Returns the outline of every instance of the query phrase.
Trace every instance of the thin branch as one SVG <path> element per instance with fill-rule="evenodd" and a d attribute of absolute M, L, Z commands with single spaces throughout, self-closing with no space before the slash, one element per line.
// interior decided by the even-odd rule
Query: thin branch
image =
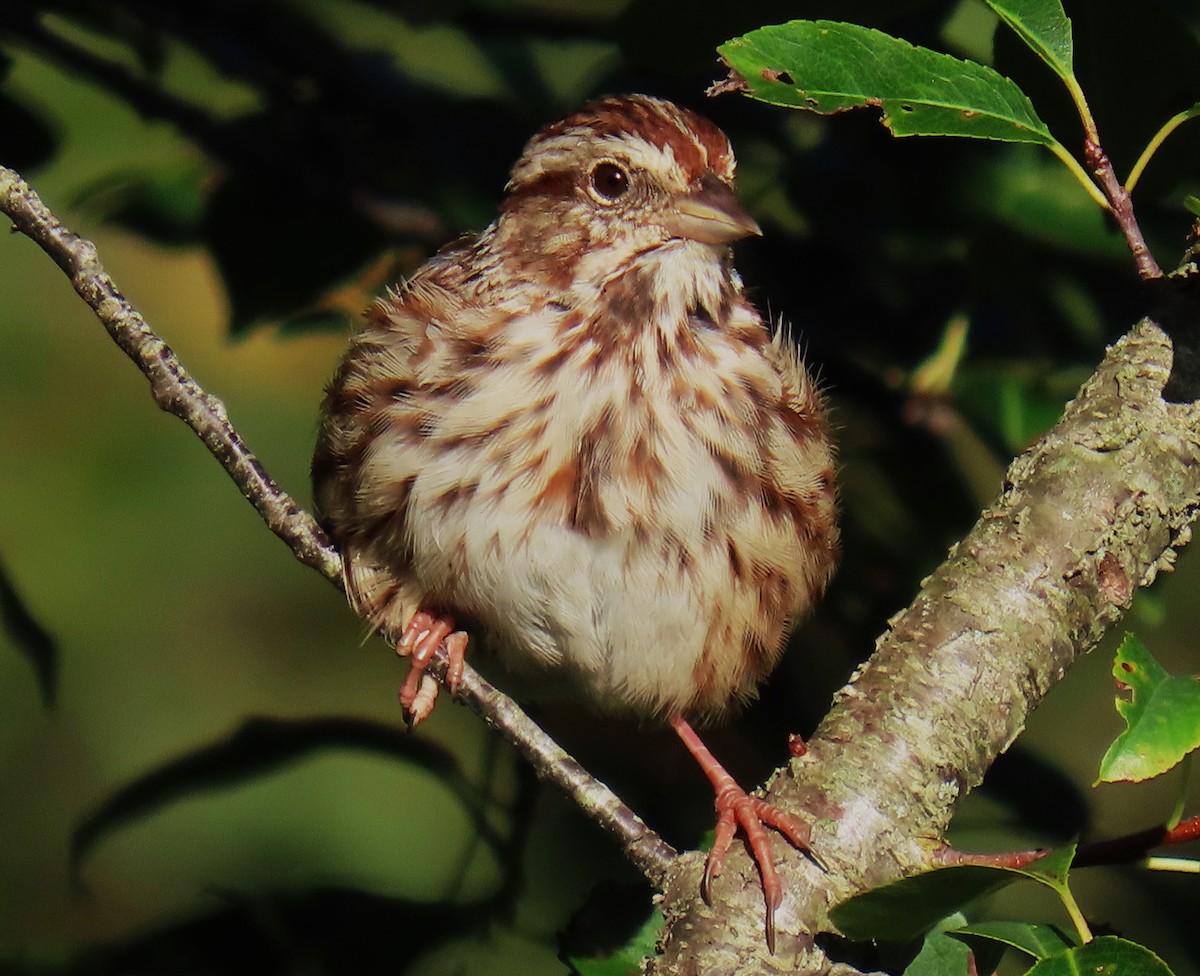
<path fill-rule="evenodd" d="M 1136 862 L 1146 858 L 1149 852 L 1158 848 L 1192 842 L 1200 838 L 1200 815 L 1183 821 L 1173 827 L 1161 825 L 1127 835 L 1082 846 L 1073 862 L 1075 866 L 1084 866 Z"/>
<path fill-rule="evenodd" d="M 1138 274 L 1144 281 L 1163 277 L 1163 273 L 1149 249 L 1135 216 L 1129 191 L 1120 183 L 1112 164 L 1099 142 L 1089 138 L 1085 139 L 1084 150 L 1088 164 L 1108 199 L 1110 209 L 1133 255 Z"/>
<path fill-rule="evenodd" d="M 200 438 L 272 531 L 285 542 L 297 558 L 343 589 L 340 557 L 314 519 L 273 481 L 230 423 L 224 404 L 195 383 L 171 348 L 151 330 L 139 312 L 125 299 L 101 265 L 95 245 L 66 228 L 17 172 L 0 165 L 0 210 L 12 220 L 15 229 L 31 238 L 54 260 L 118 345 L 149 380 L 152 396 L 160 408 L 182 419 Z M 652 884 L 659 885 L 678 853 L 643 823 L 608 787 L 591 776 L 527 716 L 518 705 L 468 667 L 456 696 L 497 730 L 531 763 L 538 775 L 563 789 L 585 813 L 616 838 L 628 858 Z M 444 673 L 445 659 L 439 657 L 432 670 L 439 678 Z"/>
<path fill-rule="evenodd" d="M 1173 827 L 1163 824 L 1125 835 L 1079 846 L 1071 867 L 1087 867 L 1142 862 L 1153 849 L 1187 843 L 1200 839 L 1200 815 L 1183 821 Z M 1021 851 L 994 853 L 974 853 L 943 846 L 933 851 L 932 860 L 937 866 L 988 865 L 1015 868 L 1023 867 L 1049 853 L 1050 848 L 1038 848 Z"/>

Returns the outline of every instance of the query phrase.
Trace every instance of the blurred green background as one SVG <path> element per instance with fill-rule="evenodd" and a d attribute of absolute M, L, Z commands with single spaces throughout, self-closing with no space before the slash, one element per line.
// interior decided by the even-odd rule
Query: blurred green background
<path fill-rule="evenodd" d="M 71 228 L 94 240 L 118 285 L 229 414 L 273 476 L 307 506 L 307 471 L 321 391 L 361 307 L 446 240 L 489 221 L 511 163 L 532 131 L 594 93 L 639 90 L 675 98 L 717 119 L 739 150 L 741 193 L 767 233 L 739 249 L 738 265 L 761 306 L 790 322 L 831 393 L 840 437 L 846 549 L 839 581 L 756 706 L 712 743 L 748 783 L 784 759 L 787 731 L 808 732 L 878 633 L 996 489 L 1006 459 L 1046 425 L 1144 304 L 1123 245 L 1057 163 L 1023 147 L 892 139 L 867 113 L 817 120 L 702 91 L 721 74 L 713 49 L 731 35 L 796 16 L 857 20 L 943 50 L 992 62 L 1022 83 L 1064 143 L 1079 142 L 1063 95 L 973 0 L 949 2 L 669 4 L 645 0 L 385 0 L 14 2 L 0 24 L 0 161 L 19 168 Z M 53 702 L 30 659 L 28 626 L 0 638 L 0 971 L 40 973 L 562 973 L 561 940 L 579 952 L 640 919 L 649 897 L 605 837 L 531 775 L 472 715 L 445 702 L 413 737 L 404 733 L 394 695 L 404 668 L 362 629 L 333 588 L 292 559 L 185 427 L 153 408 L 144 383 L 48 258 L 23 236 L 0 241 L 0 565 L 17 599 L 55 644 Z M 956 818 L 956 842 L 984 849 L 1126 833 L 1167 816 L 1174 783 L 1090 790 L 1104 747 L 1120 728 L 1104 651 L 1076 668 Z M 1080 71 L 1119 173 L 1164 119 L 1200 98 L 1200 14 L 1185 0 L 1128 9 L 1110 1 L 1072 4 Z M 537 715 L 676 844 L 695 844 L 711 820 L 710 794 L 670 736 L 543 708 Z M 1155 947 L 1181 974 L 1200 973 L 1195 880 L 1111 870 L 1082 874 L 1079 896 L 1091 916 Z M 1197 133 L 1181 132 L 1149 170 L 1136 202 L 1159 261 L 1173 266 L 1190 222 L 1179 201 L 1197 186 Z M 1194 608 L 1200 559 L 1185 555 L 1178 571 L 1141 599 L 1129 621 L 1168 668 L 1194 673 Z M 967 358 L 936 414 L 956 421 L 940 428 L 905 383 L 956 317 L 970 324 Z"/>

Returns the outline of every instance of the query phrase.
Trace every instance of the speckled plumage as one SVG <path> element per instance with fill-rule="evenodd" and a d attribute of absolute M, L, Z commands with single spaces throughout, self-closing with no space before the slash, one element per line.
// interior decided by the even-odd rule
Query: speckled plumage
<path fill-rule="evenodd" d="M 526 687 L 565 689 L 602 708 L 660 717 L 714 718 L 748 697 L 777 663 L 789 628 L 822 595 L 838 552 L 831 446 L 821 397 L 794 349 L 769 330 L 744 295 L 726 243 L 754 224 L 712 229 L 690 200 L 733 214 L 733 154 L 723 132 L 695 114 L 661 100 L 632 96 L 598 100 L 534 136 L 516 165 L 498 219 L 477 238 L 448 246 L 372 309 L 328 389 L 313 468 L 316 501 L 324 524 L 344 555 L 351 603 L 379 629 L 397 639 L 418 609 L 452 616 L 486 643 Z M 601 164 L 618 167 L 628 182 L 615 200 L 605 194 Z"/>

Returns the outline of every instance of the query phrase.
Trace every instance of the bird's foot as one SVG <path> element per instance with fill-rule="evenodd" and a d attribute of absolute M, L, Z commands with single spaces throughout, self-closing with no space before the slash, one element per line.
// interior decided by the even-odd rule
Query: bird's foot
<path fill-rule="evenodd" d="M 713 844 L 708 853 L 701 885 L 702 897 L 711 904 L 712 883 L 721 873 L 734 837 L 740 827 L 760 874 L 766 907 L 765 920 L 766 941 L 770 952 L 775 952 L 775 912 L 782 901 L 783 886 L 774 864 L 767 826 L 779 832 L 795 847 L 811 854 L 809 827 L 800 820 L 742 789 L 707 748 L 685 719 L 677 717 L 671 720 L 672 726 L 705 773 L 714 787 L 717 818 Z"/>
<path fill-rule="evenodd" d="M 446 686 L 453 694 L 462 679 L 468 638 L 466 632 L 456 631 L 453 619 L 447 616 L 436 617 L 424 610 L 415 614 L 396 645 L 398 655 L 411 658 L 411 667 L 399 691 L 399 699 L 410 729 L 424 720 L 430 715 L 437 700 L 440 686 L 428 669 L 439 647 L 444 645 L 447 657 Z"/>

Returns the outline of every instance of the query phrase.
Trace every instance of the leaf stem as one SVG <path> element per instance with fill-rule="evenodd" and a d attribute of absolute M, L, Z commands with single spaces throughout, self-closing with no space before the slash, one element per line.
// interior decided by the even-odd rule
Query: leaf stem
<path fill-rule="evenodd" d="M 1190 108 L 1175 115 L 1164 124 L 1149 142 L 1132 168 L 1124 185 L 1126 192 L 1132 192 L 1150 160 L 1170 134 L 1183 123 L 1193 118 L 1200 117 L 1200 101 Z"/>
<path fill-rule="evenodd" d="M 1058 893 L 1080 937 L 1081 943 L 1085 944 L 1093 940 L 1093 935 L 1085 918 L 1069 888 L 1065 884 L 1060 888 L 1056 886 L 1055 889 Z"/>
<path fill-rule="evenodd" d="M 1111 211 L 1133 255 L 1138 274 L 1143 280 L 1161 278 L 1163 273 L 1149 250 L 1136 219 L 1129 194 L 1132 184 L 1122 185 L 1117 179 L 1111 163 L 1102 147 L 1096 123 L 1079 82 L 1072 71 L 1061 77 L 1078 111 L 1084 131 L 1084 156 L 1107 202 L 1101 204 Z M 1065 162 L 1070 159 L 1069 167 L 1076 173 L 1077 161 L 1063 149 L 1061 155 L 1052 144 L 1051 148 Z M 1092 189 L 1097 184 L 1091 179 L 1086 184 Z"/>
<path fill-rule="evenodd" d="M 1200 874 L 1200 861 L 1192 859 L 1163 857 L 1150 857 L 1143 862 L 1146 869 L 1181 873 Z"/>
<path fill-rule="evenodd" d="M 1099 137 L 1096 123 L 1081 87 L 1072 71 L 1063 77 L 1064 82 L 1081 118 L 1085 134 L 1085 138 L 1093 142 L 1099 143 Z"/>
<path fill-rule="evenodd" d="M 1058 141 L 1054 140 L 1047 146 L 1060 161 L 1064 163 L 1070 171 L 1089 194 L 1103 209 L 1112 210 L 1108 198 L 1076 158 Z"/>

